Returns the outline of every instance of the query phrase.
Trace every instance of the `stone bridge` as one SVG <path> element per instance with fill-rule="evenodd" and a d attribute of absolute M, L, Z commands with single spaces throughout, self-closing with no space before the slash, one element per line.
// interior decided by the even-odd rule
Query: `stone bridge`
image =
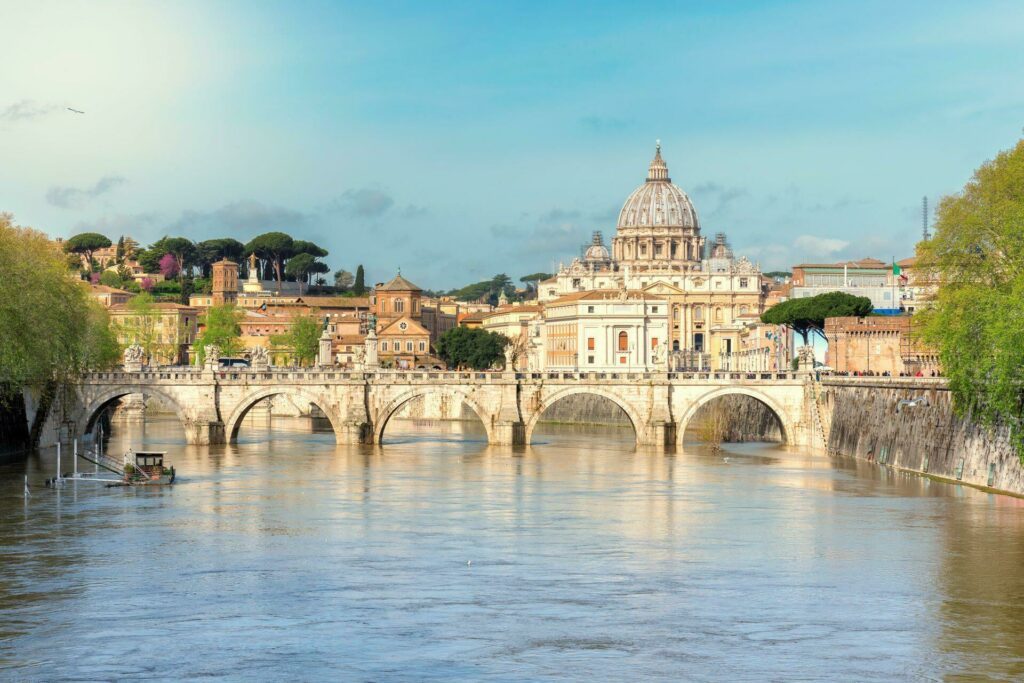
<path fill-rule="evenodd" d="M 809 373 L 729 372 L 631 372 L 609 373 L 569 372 L 516 373 L 378 370 L 374 372 L 352 372 L 333 369 L 208 369 L 173 367 L 130 372 L 120 371 L 92 373 L 81 379 L 64 414 L 77 434 L 91 434 L 102 410 L 125 395 L 138 394 L 159 398 L 175 410 L 184 427 L 188 444 L 210 444 L 234 441 L 243 418 L 253 406 L 275 395 L 285 395 L 295 402 L 313 405 L 320 409 L 332 425 L 338 443 L 380 443 L 390 418 L 408 401 L 438 393 L 464 401 L 480 418 L 491 444 L 530 444 L 535 427 L 546 409 L 559 400 L 575 394 L 592 394 L 604 397 L 620 407 L 632 423 L 638 445 L 680 445 L 686 428 L 700 407 L 719 397 L 744 394 L 765 403 L 779 419 L 785 443 L 797 445 L 818 445 L 814 395 Z"/>

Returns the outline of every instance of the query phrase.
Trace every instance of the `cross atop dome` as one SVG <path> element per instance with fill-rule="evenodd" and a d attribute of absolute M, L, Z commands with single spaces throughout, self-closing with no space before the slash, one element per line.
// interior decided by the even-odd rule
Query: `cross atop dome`
<path fill-rule="evenodd" d="M 668 168 L 661 155 L 660 139 L 656 141 L 656 153 L 649 167 L 649 172 L 647 178 L 647 182 L 658 181 L 671 182 L 668 172 Z"/>

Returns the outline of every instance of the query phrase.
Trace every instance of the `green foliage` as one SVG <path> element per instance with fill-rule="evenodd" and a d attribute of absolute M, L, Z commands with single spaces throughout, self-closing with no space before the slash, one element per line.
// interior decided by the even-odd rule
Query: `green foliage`
<path fill-rule="evenodd" d="M 793 274 L 789 271 L 771 271 L 762 273 L 764 276 L 775 279 L 776 278 L 783 279 L 790 278 Z"/>
<path fill-rule="evenodd" d="M 237 263 L 241 262 L 245 253 L 245 245 L 232 238 L 218 238 L 200 242 L 195 245 L 195 264 L 200 270 L 203 277 L 207 278 L 211 276 L 211 268 L 212 264 L 223 259 L 227 259 Z"/>
<path fill-rule="evenodd" d="M 255 237 L 245 245 L 245 254 L 254 253 L 259 258 L 269 262 L 274 270 L 279 289 L 280 289 L 283 276 L 284 262 L 294 254 L 294 241 L 292 237 L 282 232 L 268 232 Z"/>
<path fill-rule="evenodd" d="M 784 325 L 801 334 L 805 345 L 809 343 L 809 334 L 816 333 L 824 337 L 824 323 L 826 318 L 834 317 L 865 316 L 872 312 L 872 303 L 868 297 L 858 297 L 842 292 L 830 292 L 812 297 L 793 299 L 777 304 L 760 315 L 762 321 L 769 324 Z"/>
<path fill-rule="evenodd" d="M 933 238 L 918 245 L 915 278 L 940 283 L 932 306 L 914 316 L 923 342 L 937 350 L 944 373 L 948 378 L 957 411 L 987 425 L 1010 424 L 1011 438 L 1024 460 L 1024 345 L 1024 167 L 1024 141 L 979 168 L 960 194 L 943 198 L 938 207 Z"/>
<path fill-rule="evenodd" d="M 182 291 L 182 284 L 173 280 L 164 280 L 154 284 L 150 294 L 157 295 L 179 295 Z"/>
<path fill-rule="evenodd" d="M 93 260 L 93 253 L 99 249 L 110 247 L 112 243 L 107 237 L 102 234 L 91 232 L 74 235 L 65 242 L 65 251 L 85 256 L 90 266 L 89 273 L 93 272 L 92 268 Z"/>
<path fill-rule="evenodd" d="M 116 272 L 107 270 L 100 274 L 99 282 L 103 285 L 115 288 L 123 288 L 123 282 L 121 276 Z"/>
<path fill-rule="evenodd" d="M 295 255 L 306 254 L 318 258 L 323 258 L 329 255 L 328 250 L 324 249 L 312 242 L 303 240 L 295 240 L 293 243 L 293 250 Z"/>
<path fill-rule="evenodd" d="M 353 287 L 353 293 L 358 297 L 364 296 L 366 292 L 365 281 L 365 275 L 363 265 L 359 264 L 356 271 L 355 280 Z"/>
<path fill-rule="evenodd" d="M 195 343 L 197 364 L 203 365 L 205 354 L 204 346 L 211 344 L 218 346 L 224 356 L 237 356 L 242 352 L 240 323 L 244 317 L 244 311 L 231 303 L 226 303 L 209 308 L 201 317 L 204 328 Z"/>
<path fill-rule="evenodd" d="M 88 369 L 105 369 L 117 361 L 118 350 L 108 328 L 106 312 L 92 299 L 87 287 L 79 280 L 70 277 L 65 256 L 43 233 L 14 225 L 9 214 L 0 214 L 0 354 L 0 384 L 19 389 L 26 386 L 40 387 L 55 382 L 66 383 Z"/>
<path fill-rule="evenodd" d="M 272 345 L 280 350 L 289 350 L 293 359 L 297 365 L 302 366 L 310 365 L 316 360 L 319 349 L 319 341 L 322 330 L 321 322 L 313 315 L 297 317 L 288 332 L 280 335 L 272 335 L 270 339 Z"/>
<path fill-rule="evenodd" d="M 334 274 L 335 287 L 342 291 L 347 290 L 353 286 L 354 280 L 353 274 L 345 270 L 337 270 Z"/>
<path fill-rule="evenodd" d="M 460 300 L 469 301 L 485 301 L 493 305 L 497 304 L 500 295 L 503 291 L 507 297 L 513 296 L 515 291 L 507 274 L 501 273 L 490 279 L 471 284 L 458 289 L 451 290 L 448 294 Z"/>
<path fill-rule="evenodd" d="M 476 328 L 456 327 L 445 332 L 437 341 L 436 348 L 438 355 L 451 367 L 484 370 L 502 363 L 504 359 L 504 349 L 511 342 L 505 335 Z"/>

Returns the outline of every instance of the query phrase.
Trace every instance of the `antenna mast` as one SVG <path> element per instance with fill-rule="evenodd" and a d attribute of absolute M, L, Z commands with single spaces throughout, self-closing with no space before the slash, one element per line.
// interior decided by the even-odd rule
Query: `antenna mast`
<path fill-rule="evenodd" d="M 927 196 L 924 196 L 922 200 L 922 226 L 923 238 L 926 242 L 930 238 L 929 234 L 928 215 L 928 201 Z"/>

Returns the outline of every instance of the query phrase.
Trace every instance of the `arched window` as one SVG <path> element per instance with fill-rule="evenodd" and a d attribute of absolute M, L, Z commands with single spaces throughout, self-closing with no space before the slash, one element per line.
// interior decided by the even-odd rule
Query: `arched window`
<path fill-rule="evenodd" d="M 715 309 L 715 321 L 717 322 L 721 322 L 723 318 L 722 313 L 722 309 L 719 307 Z"/>
<path fill-rule="evenodd" d="M 680 314 L 679 307 L 678 305 L 673 307 L 673 320 L 678 322 Z"/>
<path fill-rule="evenodd" d="M 746 305 L 742 305 L 744 306 L 741 306 L 739 311 L 740 315 L 746 315 L 748 312 L 748 308 Z"/>
<path fill-rule="evenodd" d="M 680 346 L 678 338 L 677 340 L 673 340 L 672 345 L 672 350 L 675 351 L 680 351 Z"/>
<path fill-rule="evenodd" d="M 404 312 L 404 299 L 394 299 L 394 312 L 399 313 Z"/>
<path fill-rule="evenodd" d="M 694 320 L 699 321 L 703 321 L 703 311 L 701 306 L 695 306 L 693 316 L 694 316 Z"/>
<path fill-rule="evenodd" d="M 618 336 L 618 351 L 628 351 L 628 335 L 626 331 L 621 331 Z"/>

